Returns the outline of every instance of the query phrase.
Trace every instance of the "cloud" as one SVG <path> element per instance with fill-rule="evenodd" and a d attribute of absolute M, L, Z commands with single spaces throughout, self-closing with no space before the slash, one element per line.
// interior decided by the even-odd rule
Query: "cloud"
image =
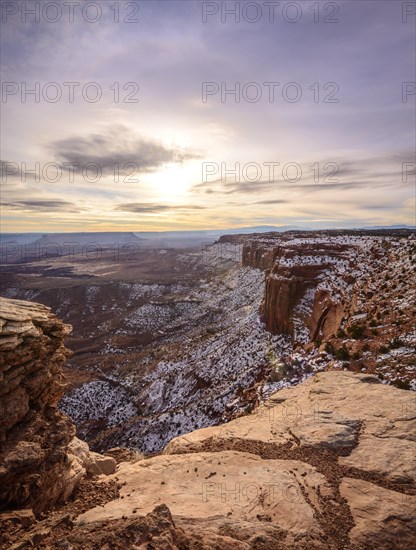
<path fill-rule="evenodd" d="M 192 189 L 197 192 L 200 190 L 207 194 L 211 194 L 215 193 L 220 194 L 247 193 L 257 193 L 263 191 L 267 191 L 276 188 L 276 182 L 271 182 L 268 180 L 260 180 L 256 182 L 239 181 L 235 182 L 229 182 L 218 180 L 210 182 L 199 183 L 193 186 Z"/>
<path fill-rule="evenodd" d="M 168 205 L 152 203 L 123 203 L 116 206 L 113 210 L 117 211 L 137 213 L 148 214 L 156 214 L 165 212 L 182 211 L 202 210 L 206 208 L 201 206 L 195 205 Z"/>
<path fill-rule="evenodd" d="M 54 200 L 44 199 L 46 200 L 34 200 L 20 201 L 8 203 L 3 203 L 1 206 L 22 211 L 37 212 L 50 212 L 51 210 L 58 211 L 74 212 L 78 212 L 82 209 L 76 204 L 58 199 Z"/>
<path fill-rule="evenodd" d="M 407 181 L 402 181 L 406 163 L 411 164 L 411 154 L 407 149 L 393 154 L 350 159 L 338 158 L 332 161 L 321 161 L 296 163 L 300 169 L 298 178 L 295 173 L 286 173 L 286 179 L 282 178 L 282 174 L 277 167 L 273 182 L 269 177 L 254 181 L 241 180 L 237 181 L 227 181 L 225 177 L 209 182 L 198 183 L 192 187 L 193 193 L 198 193 L 226 195 L 238 193 L 247 194 L 272 192 L 278 190 L 283 191 L 312 192 L 352 190 L 371 190 L 375 188 L 386 188 L 405 187 L 411 184 L 412 171 L 408 168 Z M 311 164 L 319 166 L 319 173 L 312 169 Z M 285 164 L 281 162 L 280 171 Z"/>
<path fill-rule="evenodd" d="M 156 141 L 138 136 L 126 127 L 117 126 L 100 133 L 96 133 L 85 136 L 73 136 L 52 142 L 49 146 L 59 161 L 69 163 L 78 172 L 89 163 L 94 163 L 100 167 L 103 172 L 113 172 L 116 168 L 122 172 L 131 172 L 135 167 L 142 172 L 153 172 L 170 163 L 180 164 L 189 160 L 201 158 L 199 152 L 176 147 L 168 147 Z"/>
<path fill-rule="evenodd" d="M 267 200 L 257 201 L 251 204 L 267 205 L 280 204 L 286 204 L 289 202 L 286 200 L 282 200 L 284 199 L 279 200 L 269 199 L 271 200 Z"/>

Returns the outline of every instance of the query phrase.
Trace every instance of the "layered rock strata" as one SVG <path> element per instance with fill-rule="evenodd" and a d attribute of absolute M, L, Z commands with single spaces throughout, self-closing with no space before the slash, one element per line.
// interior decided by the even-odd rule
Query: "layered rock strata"
<path fill-rule="evenodd" d="M 98 458 L 91 455 L 87 445 L 75 438 L 75 427 L 72 421 L 57 408 L 57 403 L 64 393 L 65 383 L 62 373 L 62 367 L 68 355 L 63 341 L 71 329 L 50 312 L 49 308 L 40 304 L 1 298 L 0 303 L 0 504 L 3 509 L 18 507 L 32 508 L 36 514 L 60 500 L 65 500 L 89 469 L 93 473 L 103 473 L 96 464 Z M 114 471 L 115 461 L 109 457 L 102 457 L 107 472 Z"/>
<path fill-rule="evenodd" d="M 326 232 L 308 233 L 288 233 L 249 237 L 245 240 L 242 257 L 244 266 L 250 266 L 265 271 L 266 283 L 264 299 L 261 310 L 267 329 L 274 334 L 289 334 L 295 344 L 304 344 L 314 341 L 324 341 L 335 337 L 338 331 L 355 322 L 355 316 L 361 323 L 379 308 L 383 301 L 409 306 L 406 300 L 410 296 L 409 285 L 404 284 L 403 275 L 406 271 L 407 280 L 414 275 L 411 265 L 415 247 L 415 235 L 411 232 L 406 236 L 386 237 L 366 234 Z M 372 327 L 379 324 L 374 319 Z M 392 282 L 385 284 L 390 277 Z M 370 307 L 366 307 L 367 300 Z"/>

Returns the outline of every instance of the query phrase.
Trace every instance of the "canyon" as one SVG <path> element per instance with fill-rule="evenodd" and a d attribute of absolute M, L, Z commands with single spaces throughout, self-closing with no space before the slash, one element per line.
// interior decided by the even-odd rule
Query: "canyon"
<path fill-rule="evenodd" d="M 226 236 L 198 251 L 147 251 L 138 265 L 117 265 L 107 257 L 87 262 L 50 259 L 22 266 L 9 264 L 0 306 L 1 391 L 0 512 L 2 547 L 19 548 L 292 548 L 411 548 L 415 535 L 415 392 L 415 334 L 414 325 L 416 243 L 413 231 L 385 232 L 332 231 Z"/>
<path fill-rule="evenodd" d="M 4 265 L 3 296 L 44 303 L 74 328 L 66 344 L 74 352 L 63 369 L 70 385 L 60 404 L 62 410 L 73 418 L 80 436 L 97 452 L 119 445 L 149 454 L 161 451 L 171 438 L 186 432 L 226 421 L 249 411 L 274 391 L 305 379 L 313 373 L 334 368 L 376 374 L 382 381 L 406 388 L 415 388 L 414 353 L 416 338 L 413 325 L 415 292 L 410 282 L 414 277 L 414 233 L 409 230 L 298 232 L 221 236 L 219 241 L 194 250 L 154 249 L 131 252 L 130 247 L 114 261 L 114 245 L 105 250 L 102 238 L 97 244 L 103 247 L 101 256 L 87 258 L 83 254 Z M 120 250 L 130 237 L 120 240 Z"/>
<path fill-rule="evenodd" d="M 4 353 L 2 411 L 0 540 L 2 547 L 18 550 L 30 548 L 115 548 L 196 549 L 222 548 L 228 550 L 305 548 L 332 549 L 411 548 L 416 534 L 415 432 L 416 420 L 414 393 L 383 384 L 376 376 L 345 371 L 320 372 L 301 384 L 283 389 L 273 394 L 251 413 L 219 426 L 204 428 L 172 439 L 162 454 L 146 459 L 125 449 L 110 449 L 107 456 L 91 453 L 86 444 L 75 437 L 72 421 L 57 409 L 56 402 L 63 390 L 61 366 L 66 354 L 61 341 L 69 329 L 44 306 L 27 302 L 1 299 L 2 332 L 0 344 Z"/>

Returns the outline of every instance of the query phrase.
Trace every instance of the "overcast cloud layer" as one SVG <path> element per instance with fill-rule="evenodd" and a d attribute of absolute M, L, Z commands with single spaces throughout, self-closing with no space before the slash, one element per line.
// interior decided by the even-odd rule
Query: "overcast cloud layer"
<path fill-rule="evenodd" d="M 381 0 L 324 2 L 305 1 L 276 3 L 273 22 L 269 6 L 262 2 L 140 1 L 118 2 L 119 22 L 115 22 L 114 2 L 96 2 L 101 12 L 92 6 L 83 15 L 80 7 L 73 6 L 73 22 L 63 2 L 39 2 L 40 19 L 24 11 L 37 2 L 2 2 L 2 50 L 1 61 L 2 97 L 2 231 L 64 231 L 205 229 L 267 224 L 318 227 L 342 227 L 415 223 L 415 201 L 416 93 L 415 28 L 414 2 Z M 39 82 L 39 98 L 24 91 L 34 89 Z M 228 91 L 239 88 L 239 101 Z M 236 7 L 240 21 L 231 13 L 223 13 Z M 102 96 L 94 101 L 98 89 Z"/>

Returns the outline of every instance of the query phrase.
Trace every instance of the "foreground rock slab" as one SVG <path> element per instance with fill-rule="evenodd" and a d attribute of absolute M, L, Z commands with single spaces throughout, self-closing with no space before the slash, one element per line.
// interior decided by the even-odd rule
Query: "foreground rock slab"
<path fill-rule="evenodd" d="M 384 548 L 411 548 L 415 541 L 416 527 L 416 497 L 387 490 L 362 480 L 347 478 L 342 480 L 340 490 L 342 496 L 347 499 L 355 524 L 350 533 L 351 543 L 359 547 L 363 547 Z"/>
<path fill-rule="evenodd" d="M 204 428 L 174 439 L 167 445 L 165 453 L 193 452 L 206 449 L 208 442 L 216 442 L 220 445 L 225 445 L 231 441 L 239 440 L 246 443 L 253 441 L 276 445 L 288 444 L 292 447 L 324 449 L 348 453 L 368 436 L 380 437 L 393 448 L 407 448 L 408 466 L 410 455 L 416 455 L 416 443 L 413 438 L 416 431 L 416 397 L 415 393 L 383 385 L 375 376 L 343 372 L 322 372 L 300 385 L 281 390 L 272 396 L 251 415 L 239 418 L 220 426 Z M 379 469 L 380 473 L 387 472 L 387 465 L 380 464 Z M 362 460 L 361 466 L 366 467 Z"/>
<path fill-rule="evenodd" d="M 121 463 L 112 477 L 121 485 L 120 498 L 90 510 L 78 517 L 76 525 L 118 520 L 150 513 L 156 505 L 167 504 L 178 525 L 187 533 L 226 536 L 239 542 L 238 548 L 328 548 L 332 549 L 413 548 L 416 533 L 415 438 L 416 421 L 414 393 L 381 384 L 376 377 L 345 372 L 321 373 L 302 384 L 276 393 L 254 413 L 221 426 L 202 429 L 172 440 L 162 455 L 135 463 Z"/>
<path fill-rule="evenodd" d="M 190 455 L 160 456 L 134 464 L 126 463 L 120 465 L 116 475 L 121 485 L 120 499 L 108 503 L 103 507 L 95 508 L 78 517 L 78 523 L 118 519 L 136 514 L 146 514 L 159 504 L 166 504 L 177 517 L 208 520 L 222 518 L 237 521 L 269 522 L 283 537 L 293 543 L 295 538 L 313 541 L 323 534 L 319 524 L 314 517 L 315 510 L 320 511 L 320 494 L 330 497 L 332 491 L 324 476 L 308 464 L 293 460 L 263 460 L 256 455 L 231 451 L 217 453 L 199 453 Z"/>

